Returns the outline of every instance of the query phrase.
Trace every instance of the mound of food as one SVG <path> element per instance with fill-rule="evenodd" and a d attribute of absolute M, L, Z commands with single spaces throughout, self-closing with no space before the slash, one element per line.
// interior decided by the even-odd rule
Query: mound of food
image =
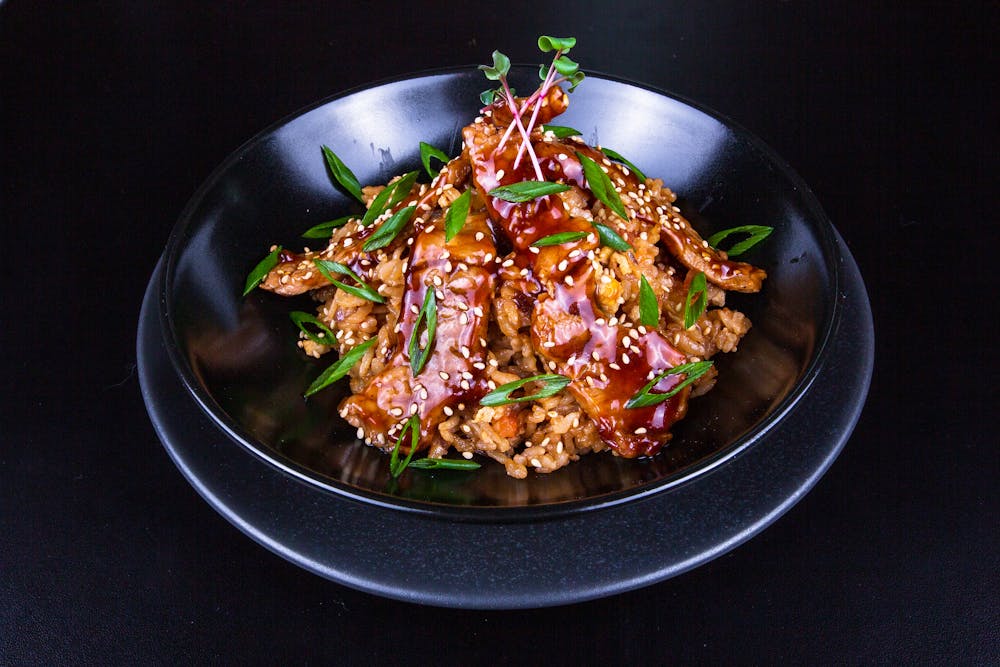
<path fill-rule="evenodd" d="M 482 68 L 501 88 L 486 93 L 480 115 L 462 131 L 462 153 L 451 159 L 426 144 L 421 149 L 428 172 L 431 156 L 447 161 L 429 184 L 417 183 L 418 172 L 402 175 L 381 186 L 363 188 L 333 152 L 323 148 L 333 176 L 366 205 L 366 211 L 311 230 L 330 239 L 325 249 L 294 253 L 275 246 L 246 284 L 288 296 L 309 292 L 319 303 L 316 313 L 294 313 L 304 353 L 317 358 L 334 350 L 340 357 L 306 392 L 307 396 L 348 375 L 352 393 L 338 407 L 365 442 L 391 453 L 391 471 L 396 476 L 406 467 L 472 467 L 478 454 L 502 463 L 511 477 L 557 470 L 585 454 L 607 450 L 624 457 L 653 456 L 671 439 L 670 427 L 685 415 L 689 398 L 710 390 L 716 375 L 711 356 L 734 350 L 751 325 L 745 315 L 725 307 L 725 291 L 757 292 L 766 273 L 713 247 L 728 232 L 750 233 L 752 243 L 766 235 L 768 228 L 736 228 L 704 241 L 675 205 L 675 196 L 660 180 L 648 178 L 614 151 L 588 146 L 572 129 L 546 125 L 567 108 L 569 96 L 560 84 L 578 85 L 583 76 L 565 54 L 576 40 L 544 37 L 538 45 L 556 54 L 537 91 L 527 97 L 515 97 L 505 82 L 509 61 L 495 52 L 493 66 Z"/>

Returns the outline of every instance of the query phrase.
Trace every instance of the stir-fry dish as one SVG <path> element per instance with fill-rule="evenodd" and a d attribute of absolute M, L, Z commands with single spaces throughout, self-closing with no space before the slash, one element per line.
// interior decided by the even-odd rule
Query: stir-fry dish
<path fill-rule="evenodd" d="M 385 185 L 362 188 L 348 167 L 327 147 L 322 148 L 333 178 L 366 206 L 362 212 L 316 226 L 304 236 L 329 240 L 325 248 L 296 253 L 276 246 L 248 277 L 246 291 L 258 287 L 287 297 L 309 292 L 319 304 L 315 313 L 293 312 L 302 352 L 316 358 L 334 351 L 339 357 L 304 392 L 307 397 L 346 377 L 352 391 L 339 405 L 340 416 L 357 429 L 358 438 L 387 452 L 393 477 L 407 468 L 473 468 L 485 456 L 503 464 L 511 477 L 552 472 L 589 453 L 606 450 L 627 458 L 655 455 L 671 438 L 671 426 L 686 414 L 689 399 L 711 389 L 717 374 L 710 357 L 735 350 L 751 324 L 743 314 L 725 307 L 725 291 L 757 292 L 766 276 L 762 269 L 731 259 L 768 235 L 769 227 L 740 226 L 703 239 L 675 206 L 676 196 L 658 179 L 650 178 L 612 149 L 588 146 L 573 129 L 549 124 L 569 105 L 569 94 L 584 77 L 567 53 L 576 43 L 572 38 L 541 37 L 539 48 L 555 54 L 551 65 L 542 68 L 538 90 L 518 98 L 507 84 L 508 59 L 495 51 L 493 65 L 480 68 L 499 87 L 483 94 L 481 114 L 462 130 L 462 152 L 453 159 L 426 143 L 420 153 L 432 182 L 420 184 L 417 170 L 397 177 Z M 715 247 L 729 236 L 743 239 L 726 252 Z"/>

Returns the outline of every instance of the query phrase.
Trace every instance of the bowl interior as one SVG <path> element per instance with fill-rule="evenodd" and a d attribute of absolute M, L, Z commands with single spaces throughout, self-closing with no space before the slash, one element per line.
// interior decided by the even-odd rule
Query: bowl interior
<path fill-rule="evenodd" d="M 290 300 L 257 290 L 245 299 L 239 295 L 247 273 L 274 242 L 292 249 L 324 243 L 299 237 L 306 228 L 352 211 L 350 199 L 335 187 L 323 162 L 320 145 L 329 145 L 366 185 L 383 183 L 396 174 L 419 167 L 419 141 L 428 141 L 454 156 L 460 149 L 459 130 L 478 113 L 478 93 L 486 85 L 481 73 L 470 68 L 399 79 L 330 99 L 273 126 L 244 145 L 212 175 L 184 211 L 167 247 L 162 309 L 166 338 L 176 368 L 196 399 L 217 424 L 256 454 L 308 482 L 363 500 L 421 511 L 587 508 L 658 491 L 705 471 L 752 443 L 766 446 L 766 432 L 809 383 L 836 309 L 836 261 L 832 229 L 807 188 L 764 144 L 730 122 L 673 97 L 608 77 L 592 76 L 571 96 L 570 110 L 555 122 L 580 129 L 588 142 L 613 148 L 679 193 L 681 210 L 704 235 L 738 224 L 772 225 L 776 231 L 745 258 L 770 274 L 761 294 L 729 296 L 727 304 L 747 313 L 754 325 L 736 353 L 715 357 L 720 379 L 710 394 L 691 401 L 689 415 L 674 428 L 674 440 L 654 459 L 626 460 L 606 454 L 591 455 L 555 473 L 514 480 L 490 462 L 475 472 L 411 471 L 392 481 L 385 454 L 356 440 L 353 429 L 340 419 L 335 408 L 344 394 L 333 388 L 304 401 L 302 391 L 331 360 L 310 360 L 296 348 L 296 329 L 287 316 L 291 310 L 313 310 L 308 296 Z M 510 78 L 517 89 L 532 89 L 535 71 L 518 67 Z"/>

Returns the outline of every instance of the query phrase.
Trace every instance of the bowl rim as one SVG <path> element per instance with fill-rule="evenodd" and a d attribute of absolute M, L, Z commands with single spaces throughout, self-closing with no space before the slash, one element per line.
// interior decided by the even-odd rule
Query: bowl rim
<path fill-rule="evenodd" d="M 170 362 L 183 386 L 205 415 L 229 438 L 265 462 L 297 480 L 360 503 L 408 513 L 461 522 L 514 522 L 553 519 L 643 500 L 687 484 L 715 470 L 757 444 L 789 414 L 808 391 L 823 365 L 832 333 L 836 331 L 844 310 L 839 298 L 833 298 L 818 329 L 812 355 L 794 385 L 767 416 L 727 446 L 663 478 L 595 496 L 528 505 L 461 505 L 405 498 L 362 488 L 318 473 L 256 439 L 228 414 L 200 382 L 183 350 L 170 310 L 173 280 L 188 230 L 198 225 L 194 215 L 202 200 L 247 152 L 291 122 L 315 110 L 350 96 L 391 84 L 434 77 L 480 75 L 476 66 L 467 65 L 415 71 L 361 84 L 310 103 L 277 120 L 245 141 L 214 169 L 185 204 L 172 229 L 163 254 L 164 264 L 157 291 L 160 302 L 160 326 Z M 803 207 L 815 223 L 817 239 L 834 294 L 841 292 L 840 256 L 832 223 L 814 194 L 793 168 L 763 140 L 729 117 L 684 96 L 620 76 L 587 70 L 587 76 L 616 84 L 637 88 L 685 105 L 714 120 L 754 147 L 798 192 Z M 537 65 L 512 65 L 513 71 L 536 71 Z"/>

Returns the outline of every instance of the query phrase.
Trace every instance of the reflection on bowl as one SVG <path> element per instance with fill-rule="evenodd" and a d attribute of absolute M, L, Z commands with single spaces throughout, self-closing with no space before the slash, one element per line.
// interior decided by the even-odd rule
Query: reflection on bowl
<path fill-rule="evenodd" d="M 286 315 L 292 309 L 310 310 L 308 298 L 299 303 L 257 291 L 245 299 L 239 295 L 245 274 L 269 244 L 303 245 L 297 234 L 315 223 L 342 215 L 350 203 L 331 183 L 319 154 L 320 144 L 331 144 L 364 183 L 379 183 L 418 165 L 420 140 L 457 150 L 457 131 L 477 113 L 480 72 L 456 69 L 377 85 L 321 103 L 258 135 L 221 166 L 186 208 L 169 242 L 162 298 L 166 340 L 178 374 L 211 418 L 250 451 L 313 484 L 369 502 L 469 518 L 536 516 L 603 506 L 662 491 L 727 460 L 778 422 L 781 415 L 806 389 L 821 357 L 837 304 L 837 270 L 832 229 L 806 188 L 766 146 L 736 126 L 677 98 L 609 78 L 593 76 L 576 93 L 562 123 L 583 129 L 588 142 L 613 146 L 681 194 L 680 208 L 705 237 L 722 228 L 746 224 L 770 225 L 776 231 L 747 258 L 770 274 L 761 294 L 731 295 L 730 305 L 746 313 L 755 325 L 736 353 L 715 357 L 720 379 L 710 394 L 692 400 L 687 418 L 675 426 L 673 441 L 656 457 L 631 461 L 604 453 L 585 457 L 567 468 L 521 481 L 507 477 L 502 466 L 489 464 L 474 472 L 410 471 L 397 480 L 390 479 L 386 455 L 356 440 L 355 433 L 336 413 L 340 396 L 334 388 L 304 401 L 301 392 L 328 362 L 309 359 L 295 346 L 296 331 Z M 621 123 L 622 109 L 644 122 Z M 535 73 L 519 69 L 511 78 L 525 81 Z"/>

